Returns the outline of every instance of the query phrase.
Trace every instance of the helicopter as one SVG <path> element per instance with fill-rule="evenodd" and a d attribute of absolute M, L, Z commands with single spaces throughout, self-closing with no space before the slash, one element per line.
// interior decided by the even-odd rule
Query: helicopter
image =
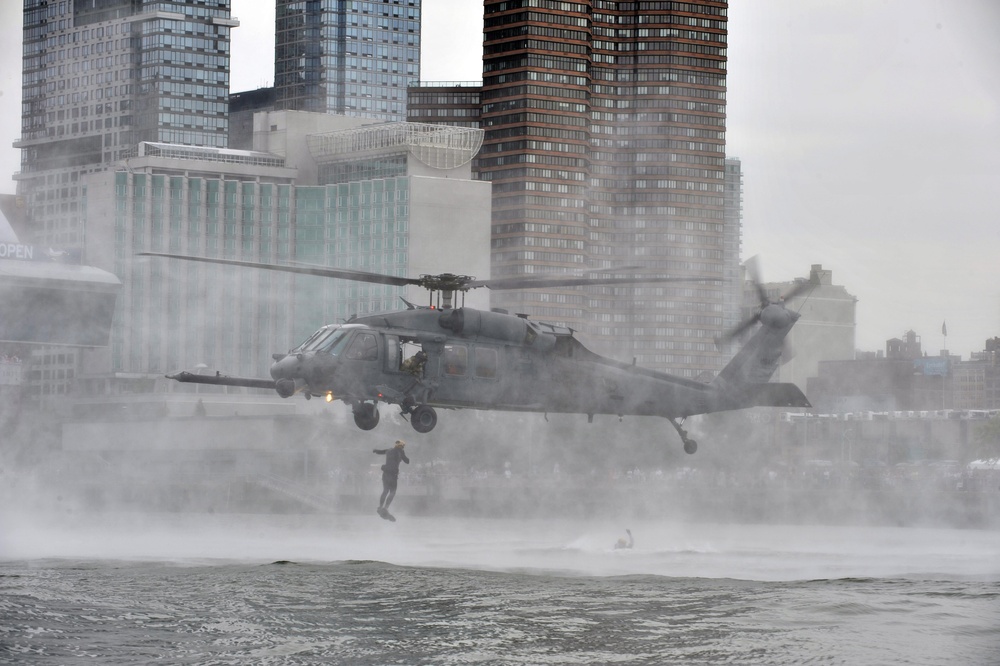
<path fill-rule="evenodd" d="M 398 286 L 417 285 L 431 292 L 430 305 L 420 306 L 404 300 L 406 310 L 352 317 L 344 323 L 325 325 L 289 352 L 273 354 L 269 380 L 183 371 L 165 376 L 179 382 L 271 389 L 284 399 L 299 394 L 349 404 L 357 428 L 370 431 L 380 423 L 379 403 L 396 405 L 417 433 L 428 433 L 437 426 L 439 408 L 585 414 L 591 422 L 595 414 L 664 417 L 674 427 L 687 453 L 694 454 L 698 445 L 681 425 L 689 416 L 758 406 L 811 407 L 804 393 L 794 384 L 768 382 L 780 363 L 785 338 L 800 315 L 784 306 L 784 299 L 773 303 L 758 284 L 759 305 L 749 318 L 723 337 L 728 341 L 744 335 L 758 323 L 759 327 L 717 376 L 705 383 L 601 356 L 581 344 L 571 328 L 550 324 L 500 310 L 486 311 L 455 305 L 456 295 L 484 286 L 492 290 L 648 283 L 720 281 L 703 278 L 656 276 L 619 277 L 529 276 L 483 280 L 449 273 L 412 278 L 310 265 L 281 265 L 145 251 L 141 255 Z M 790 298 L 813 285 L 802 280 L 784 298 Z"/>

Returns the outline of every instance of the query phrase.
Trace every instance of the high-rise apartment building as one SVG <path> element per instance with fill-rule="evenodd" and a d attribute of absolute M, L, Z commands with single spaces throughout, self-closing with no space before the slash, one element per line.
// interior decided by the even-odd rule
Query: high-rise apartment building
<path fill-rule="evenodd" d="M 741 159 L 730 157 L 725 160 L 725 179 L 724 234 L 723 239 L 725 288 L 723 294 L 723 327 L 727 332 L 740 324 L 742 318 L 744 270 L 740 266 L 741 249 L 742 245 L 743 177 Z"/>
<path fill-rule="evenodd" d="M 23 21 L 22 135 L 15 147 L 22 148 L 22 167 L 18 177 L 18 193 L 25 200 L 33 242 L 67 247 L 83 245 L 81 174 L 105 169 L 119 160 L 141 140 L 217 147 L 226 146 L 229 81 L 230 30 L 239 23 L 230 16 L 230 0 L 24 0 Z"/>
<path fill-rule="evenodd" d="M 420 82 L 409 89 L 407 99 L 407 116 L 409 121 L 465 127 L 480 127 L 481 103 L 481 82 Z"/>
<path fill-rule="evenodd" d="M 493 183 L 493 276 L 590 271 L 623 276 L 646 271 L 693 277 L 728 279 L 734 234 L 727 231 L 725 184 L 725 123 L 727 2 L 707 0 L 692 2 L 601 0 L 562 1 L 486 0 L 484 4 L 484 53 L 481 126 L 487 134 L 478 161 L 479 177 Z M 651 367 L 667 368 L 690 377 L 721 367 L 723 359 L 712 342 L 727 322 L 725 287 L 718 283 L 690 284 L 495 293 L 493 304 L 582 330 L 595 345 Z"/>
<path fill-rule="evenodd" d="M 406 88 L 420 79 L 420 46 L 421 0 L 276 0 L 275 84 L 277 108 L 400 121 L 406 120 Z"/>

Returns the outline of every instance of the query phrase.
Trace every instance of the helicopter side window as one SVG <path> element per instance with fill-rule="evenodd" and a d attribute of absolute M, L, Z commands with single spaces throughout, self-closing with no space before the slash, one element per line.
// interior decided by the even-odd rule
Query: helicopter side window
<path fill-rule="evenodd" d="M 345 355 L 346 359 L 371 361 L 378 359 L 378 348 L 376 336 L 371 333 L 359 333 L 351 343 Z"/>
<path fill-rule="evenodd" d="M 442 357 L 442 361 L 445 374 L 451 376 L 463 376 L 466 374 L 468 365 L 468 348 L 463 345 L 446 345 Z"/>
<path fill-rule="evenodd" d="M 475 377 L 482 378 L 495 378 L 497 374 L 498 364 L 498 355 L 496 349 L 483 347 L 475 347 Z"/>

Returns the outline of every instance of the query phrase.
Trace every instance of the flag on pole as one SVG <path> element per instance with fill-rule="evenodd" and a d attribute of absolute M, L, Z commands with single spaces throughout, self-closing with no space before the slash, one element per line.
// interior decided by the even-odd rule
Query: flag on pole
<path fill-rule="evenodd" d="M 947 333 L 946 322 L 943 322 L 942 327 L 942 335 L 947 336 Z"/>

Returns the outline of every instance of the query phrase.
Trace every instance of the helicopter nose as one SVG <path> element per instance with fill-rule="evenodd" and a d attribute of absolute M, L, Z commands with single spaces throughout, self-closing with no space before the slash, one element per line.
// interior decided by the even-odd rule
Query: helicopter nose
<path fill-rule="evenodd" d="M 274 356 L 275 360 L 270 369 L 270 374 L 274 380 L 302 378 L 303 354 L 289 354 L 283 356 L 276 354 Z"/>
<path fill-rule="evenodd" d="M 325 391 L 330 389 L 337 366 L 337 361 L 335 357 L 326 353 L 316 353 L 311 357 L 303 361 L 302 375 L 313 390 Z"/>

